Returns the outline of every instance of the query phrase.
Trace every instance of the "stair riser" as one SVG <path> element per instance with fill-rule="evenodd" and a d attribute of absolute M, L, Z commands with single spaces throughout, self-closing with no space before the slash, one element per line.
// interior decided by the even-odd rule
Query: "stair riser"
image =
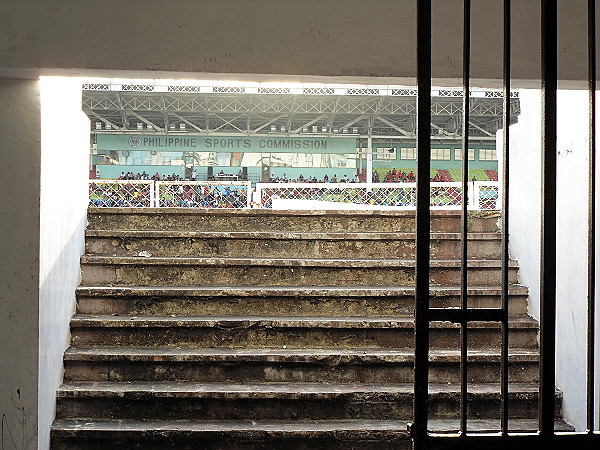
<path fill-rule="evenodd" d="M 402 240 L 344 239 L 325 240 L 321 239 L 230 239 L 212 238 L 208 239 L 192 238 L 121 238 L 87 237 L 86 242 L 86 253 L 92 255 L 135 256 L 141 252 L 148 252 L 154 256 L 213 257 L 244 257 L 250 255 L 259 258 L 283 258 L 292 256 L 306 258 L 402 258 L 409 259 L 414 258 L 415 238 Z M 501 257 L 500 240 L 472 240 L 468 242 L 468 258 L 492 259 Z M 431 244 L 431 257 L 441 259 L 455 259 L 461 256 L 461 242 L 456 239 L 432 239 Z"/>
<path fill-rule="evenodd" d="M 88 229 L 101 230 L 130 230 L 223 231 L 283 231 L 340 232 L 412 232 L 415 228 L 415 219 L 414 212 L 401 212 L 397 214 L 365 214 L 355 215 L 347 212 L 339 213 L 305 212 L 307 213 L 289 212 L 276 213 L 272 211 L 228 211 L 192 212 L 178 213 L 168 209 L 157 209 L 153 211 L 135 212 L 135 214 L 120 214 L 105 210 L 100 213 L 92 212 L 88 213 Z M 431 230 L 435 232 L 460 232 L 460 214 L 443 217 L 434 214 L 431 221 Z M 498 231 L 498 217 L 483 218 L 470 216 L 470 232 L 491 232 Z"/>
<path fill-rule="evenodd" d="M 412 328 L 386 328 L 382 329 L 364 328 L 325 328 L 327 329 L 268 327 L 257 325 L 246 327 L 222 328 L 218 326 L 212 327 L 157 328 L 141 327 L 129 328 L 97 327 L 71 328 L 72 337 L 71 342 L 74 347 L 87 347 L 100 346 L 117 347 L 128 346 L 149 348 L 166 347 L 198 348 L 203 347 L 216 348 L 292 348 L 411 348 L 414 344 L 414 333 Z M 477 328 L 468 331 L 469 348 L 490 348 L 499 347 L 501 340 L 499 329 Z M 459 348 L 459 328 L 445 329 L 433 329 L 430 333 L 430 343 L 433 348 Z M 537 329 L 511 329 L 510 338 L 511 347 L 520 348 L 537 348 Z"/>
<path fill-rule="evenodd" d="M 263 420 L 267 419 L 288 420 L 364 419 L 377 420 L 411 420 L 413 414 L 412 395 L 374 394 L 355 394 L 340 396 L 307 396 L 303 395 L 298 398 L 241 398 L 231 397 L 226 394 L 212 397 L 194 398 L 155 398 L 138 399 L 125 397 L 116 399 L 98 398 L 58 398 L 56 416 L 59 420 L 84 417 L 96 419 L 116 419 L 189 420 Z M 469 416 L 481 419 L 488 419 L 500 417 L 500 399 L 486 396 L 476 396 L 469 400 Z M 438 419 L 455 419 L 459 417 L 459 396 L 448 396 L 443 398 L 430 397 L 430 417 Z M 510 399 L 509 418 L 537 418 L 537 402 L 535 394 Z"/>
<path fill-rule="evenodd" d="M 413 383 L 413 361 L 376 365 L 325 365 L 294 363 L 247 363 L 222 362 L 206 363 L 180 362 L 174 363 L 130 362 L 113 362 L 65 361 L 64 381 L 116 381 L 121 382 L 148 381 L 153 382 L 172 381 L 219 382 L 226 380 L 230 382 L 311 382 L 359 383 Z M 500 383 L 500 367 L 498 363 L 469 363 L 469 382 L 478 383 Z M 509 364 L 509 381 L 516 383 L 537 382 L 539 370 L 537 362 L 529 362 Z M 430 366 L 429 381 L 433 383 L 460 383 L 460 369 L 458 364 L 434 364 Z"/>
<path fill-rule="evenodd" d="M 95 314 L 170 315 L 191 316 L 195 315 L 234 316 L 252 315 L 289 316 L 303 317 L 310 316 L 412 316 L 414 309 L 414 295 L 393 297 L 292 297 L 212 297 L 138 298 L 95 297 L 79 296 L 77 303 L 77 311 L 81 314 Z M 469 296 L 469 308 L 497 308 L 502 305 L 499 296 Z M 527 314 L 527 296 L 510 296 L 509 311 L 514 316 Z M 458 307 L 461 299 L 457 296 L 431 297 L 431 307 Z"/>
<path fill-rule="evenodd" d="M 82 284 L 87 285 L 100 285 L 115 284 L 131 286 L 314 286 L 410 286 L 415 284 L 413 267 L 314 267 L 298 266 L 294 267 L 258 266 L 193 266 L 153 265 L 82 264 Z M 469 268 L 469 286 L 493 286 L 501 283 L 501 272 L 500 268 Z M 460 267 L 431 267 L 431 285 L 457 285 L 460 281 Z M 513 267 L 510 271 L 510 283 L 518 283 L 517 270 Z"/>
<path fill-rule="evenodd" d="M 296 450 L 330 449 L 341 450 L 412 450 L 412 442 L 406 432 L 377 431 L 361 432 L 346 431 L 324 432 L 313 431 L 308 433 L 297 432 L 285 433 L 274 431 L 248 431 L 204 432 L 192 433 L 183 431 L 159 432 L 83 432 L 79 431 L 65 432 L 61 430 L 61 433 L 54 432 L 51 446 L 52 450 L 107 450 L 130 450 L 136 448 L 147 450 L 224 450 L 279 449 L 289 448 Z"/>

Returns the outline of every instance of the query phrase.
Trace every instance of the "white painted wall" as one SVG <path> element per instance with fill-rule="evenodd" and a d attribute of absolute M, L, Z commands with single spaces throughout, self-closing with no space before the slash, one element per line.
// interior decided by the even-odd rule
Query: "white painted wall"
<path fill-rule="evenodd" d="M 84 250 L 84 233 L 86 221 L 90 132 L 89 118 L 81 111 L 81 80 L 76 78 L 45 78 L 40 80 L 42 126 L 41 133 L 41 174 L 40 231 L 39 312 L 39 328 L 38 419 L 38 449 L 49 448 L 50 427 L 55 415 L 55 404 L 56 390 L 62 380 L 63 368 L 63 354 L 69 343 L 69 319 L 75 310 L 75 289 L 80 281 L 79 259 Z"/>
<path fill-rule="evenodd" d="M 581 432 L 586 427 L 586 361 L 587 273 L 588 161 L 588 97 L 585 91 L 563 91 L 558 92 L 557 169 L 557 317 L 556 352 L 557 357 L 556 380 L 564 395 L 563 405 L 565 418 Z M 511 128 L 510 240 L 512 256 L 519 260 L 521 283 L 530 288 L 530 314 L 539 319 L 540 207 L 541 188 L 540 183 L 541 151 L 540 127 L 541 121 L 541 91 L 521 91 L 521 102 L 522 114 L 519 119 L 519 123 Z"/>
<path fill-rule="evenodd" d="M 541 161 L 540 157 L 541 109 L 541 98 L 539 90 L 520 90 L 521 112 L 518 123 L 510 127 L 510 184 L 509 188 L 510 220 L 509 228 L 511 256 L 519 260 L 520 283 L 528 287 L 530 294 L 529 312 L 534 317 L 539 319 L 539 275 L 540 253 L 540 175 Z"/>
<path fill-rule="evenodd" d="M 560 91 L 558 95 L 557 174 L 557 330 L 556 338 L 557 356 L 557 384 L 562 388 L 564 395 L 563 405 L 566 417 L 580 430 L 585 430 L 586 374 L 586 364 L 587 270 L 587 221 L 588 207 L 587 203 L 588 181 L 587 171 L 588 157 L 588 120 L 587 91 Z"/>

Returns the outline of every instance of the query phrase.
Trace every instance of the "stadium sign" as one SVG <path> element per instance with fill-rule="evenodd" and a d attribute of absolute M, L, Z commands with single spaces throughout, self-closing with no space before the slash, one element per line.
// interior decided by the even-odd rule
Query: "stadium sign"
<path fill-rule="evenodd" d="M 109 150 L 124 151 L 128 150 L 151 151 L 186 151 L 209 152 L 279 152 L 284 153 L 288 152 L 323 153 L 354 153 L 356 148 L 356 140 L 352 138 L 288 137 L 281 137 L 215 136 L 211 137 L 201 136 L 168 136 L 146 135 L 117 135 L 99 134 L 97 138 L 97 150 Z"/>

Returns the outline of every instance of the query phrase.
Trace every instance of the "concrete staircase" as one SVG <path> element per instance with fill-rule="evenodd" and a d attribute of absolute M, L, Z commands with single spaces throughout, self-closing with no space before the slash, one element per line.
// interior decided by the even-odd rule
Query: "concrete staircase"
<path fill-rule="evenodd" d="M 411 446 L 405 423 L 412 420 L 414 269 L 414 212 L 297 212 L 254 210 L 211 210 L 90 209 L 81 285 L 77 292 L 77 312 L 71 322 L 72 340 L 64 358 L 64 382 L 57 394 L 57 417 L 52 429 L 52 449 L 191 448 L 230 449 L 266 448 L 407 449 Z M 537 424 L 538 324 L 527 315 L 527 288 L 518 285 L 518 266 L 512 263 L 510 299 L 510 426 L 516 430 L 534 429 Z M 469 415 L 473 429 L 484 430 L 499 427 L 500 332 L 497 323 L 473 323 L 469 330 Z M 431 427 L 439 431 L 457 429 L 459 405 L 459 329 L 450 323 L 434 323 L 431 328 L 430 375 Z M 472 216 L 469 240 L 469 304 L 474 307 L 499 306 L 500 244 L 496 216 Z M 434 210 L 432 214 L 432 306 L 457 306 L 459 302 L 459 214 Z"/>

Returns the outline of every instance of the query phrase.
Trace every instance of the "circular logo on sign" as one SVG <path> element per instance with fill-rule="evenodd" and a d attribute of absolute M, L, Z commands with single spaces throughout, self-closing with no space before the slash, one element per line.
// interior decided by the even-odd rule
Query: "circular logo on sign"
<path fill-rule="evenodd" d="M 141 139 L 137 136 L 130 136 L 128 142 L 130 147 L 136 148 L 140 146 L 141 144 Z"/>

